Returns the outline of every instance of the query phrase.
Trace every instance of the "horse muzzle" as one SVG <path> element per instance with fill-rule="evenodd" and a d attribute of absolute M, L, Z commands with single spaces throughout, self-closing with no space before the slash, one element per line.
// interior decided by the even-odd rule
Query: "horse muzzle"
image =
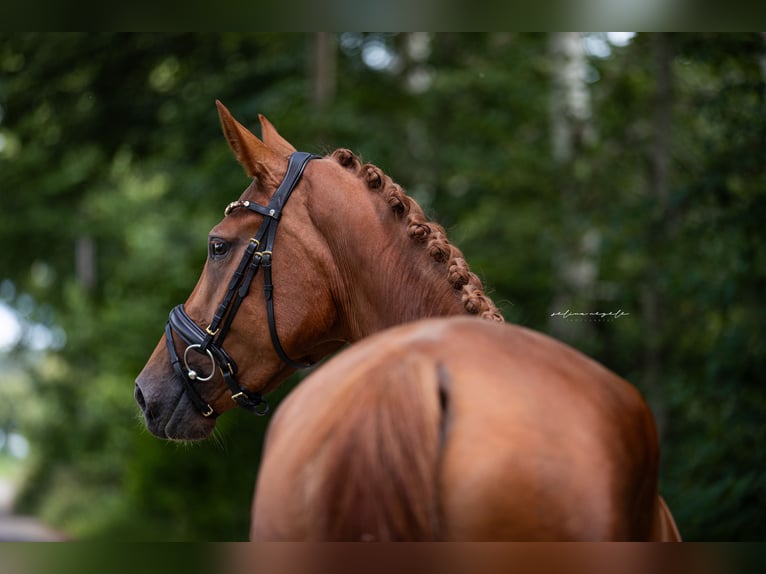
<path fill-rule="evenodd" d="M 167 385 L 167 377 L 160 382 L 144 370 L 136 380 L 134 390 L 134 397 L 143 415 L 147 429 L 158 438 L 174 440 L 199 440 L 207 438 L 212 432 L 216 422 L 213 417 L 204 417 L 195 409 L 177 381 L 173 380 L 171 385 Z M 175 375 L 171 375 L 170 379 L 175 379 Z"/>

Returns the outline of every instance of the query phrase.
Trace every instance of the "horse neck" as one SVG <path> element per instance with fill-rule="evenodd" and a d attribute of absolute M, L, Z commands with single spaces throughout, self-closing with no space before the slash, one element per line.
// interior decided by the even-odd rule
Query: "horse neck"
<path fill-rule="evenodd" d="M 335 249 L 338 275 L 334 282 L 339 287 L 336 291 L 336 301 L 340 310 L 340 318 L 349 341 L 357 340 L 388 327 L 424 318 L 463 314 L 467 313 L 460 298 L 448 282 L 446 267 L 433 261 L 421 246 L 412 241 L 399 227 L 381 225 L 379 221 L 357 222 L 351 238 L 346 238 L 341 249 Z"/>

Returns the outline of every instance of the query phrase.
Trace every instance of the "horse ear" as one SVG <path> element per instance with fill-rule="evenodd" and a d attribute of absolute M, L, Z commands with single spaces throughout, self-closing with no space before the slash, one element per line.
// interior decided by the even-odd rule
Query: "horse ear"
<path fill-rule="evenodd" d="M 271 122 L 266 117 L 259 113 L 259 118 L 262 129 L 262 136 L 264 143 L 276 152 L 284 157 L 288 157 L 297 150 L 296 148 L 281 136 Z"/>
<path fill-rule="evenodd" d="M 280 169 L 284 169 L 284 163 L 277 154 L 235 119 L 229 111 L 220 101 L 215 100 L 224 134 L 231 149 L 237 159 L 244 168 L 248 176 L 263 179 L 268 178 L 278 182 L 280 178 L 277 175 Z"/>

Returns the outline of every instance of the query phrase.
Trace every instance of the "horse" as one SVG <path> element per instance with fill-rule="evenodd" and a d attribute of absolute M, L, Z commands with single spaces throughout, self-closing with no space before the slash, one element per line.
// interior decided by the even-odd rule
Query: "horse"
<path fill-rule="evenodd" d="M 657 438 L 650 412 L 635 388 L 581 353 L 545 335 L 521 327 L 463 317 L 423 319 L 374 334 L 328 361 L 287 396 L 270 424 L 254 500 L 251 538 L 259 540 L 514 540 L 661 540 L 678 534 L 657 489 Z"/>
<path fill-rule="evenodd" d="M 251 538 L 268 540 L 681 540 L 671 514 L 658 492 L 658 440 L 651 412 L 636 388 L 577 351 L 542 334 L 507 323 L 442 226 L 427 219 L 421 207 L 381 170 L 342 148 L 322 157 L 299 152 L 261 115 L 262 140 L 241 124 L 216 100 L 224 137 L 252 182 L 208 235 L 208 257 L 197 284 L 185 303 L 172 309 L 163 336 L 136 380 L 134 395 L 150 432 L 166 440 L 199 440 L 211 435 L 217 417 L 237 405 L 261 416 L 270 410 L 265 396 L 297 369 L 307 367 L 353 343 L 306 378 L 283 402 L 270 425 L 254 496 Z"/>

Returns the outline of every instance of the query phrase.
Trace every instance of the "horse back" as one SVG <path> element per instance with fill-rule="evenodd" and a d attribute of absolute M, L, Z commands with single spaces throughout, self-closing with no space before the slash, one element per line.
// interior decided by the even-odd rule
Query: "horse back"
<path fill-rule="evenodd" d="M 515 325 L 498 326 L 458 322 L 445 328 L 440 351 L 452 377 L 448 431 L 441 472 L 446 538 L 458 540 L 645 540 L 650 534 L 657 491 L 658 447 L 653 416 L 637 389 L 585 355 L 545 335 Z"/>
<path fill-rule="evenodd" d="M 635 388 L 586 356 L 546 336 L 526 329 L 468 318 L 432 319 L 391 329 L 364 340 L 333 359 L 302 383 L 284 402 L 273 420 L 256 490 L 252 536 L 259 539 L 486 540 L 646 539 L 651 533 L 657 490 L 657 440 L 651 413 Z"/>

